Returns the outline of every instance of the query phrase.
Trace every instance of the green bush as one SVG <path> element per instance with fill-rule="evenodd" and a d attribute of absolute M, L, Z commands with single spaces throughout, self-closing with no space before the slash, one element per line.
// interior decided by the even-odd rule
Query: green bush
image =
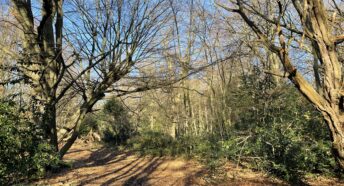
<path fill-rule="evenodd" d="M 129 121 L 129 117 L 126 109 L 121 102 L 119 102 L 116 98 L 112 98 L 108 100 L 107 101 L 104 106 L 101 113 L 98 114 L 98 118 L 99 117 L 101 121 L 98 125 L 98 129 L 102 136 L 105 142 L 112 143 L 116 144 L 117 145 L 125 143 L 129 137 L 133 135 L 134 131 L 133 127 Z"/>
<path fill-rule="evenodd" d="M 104 105 L 102 109 L 98 112 L 91 113 L 87 114 L 81 125 L 80 130 L 80 136 L 84 136 L 88 135 L 91 130 L 98 133 L 101 137 L 103 141 L 109 143 L 113 144 L 120 145 L 125 143 L 129 137 L 133 135 L 134 131 L 133 127 L 129 121 L 129 117 L 127 111 L 121 102 L 119 102 L 116 98 L 112 98 L 107 100 Z"/>
<path fill-rule="evenodd" d="M 130 139 L 129 139 L 127 144 L 130 148 L 139 152 L 142 154 L 152 155 L 156 156 L 169 155 L 176 155 L 175 142 L 172 137 L 163 133 L 152 131 L 145 131 L 140 134 Z"/>
<path fill-rule="evenodd" d="M 153 131 L 147 130 L 149 131 L 144 131 L 134 137 L 133 137 L 128 140 L 127 146 L 133 150 L 139 151 L 141 154 L 145 154 L 161 156 L 163 155 L 174 156 L 178 155 L 187 157 L 189 158 L 199 156 L 203 156 L 203 154 L 209 154 L 212 150 L 208 144 L 205 144 L 208 142 L 198 137 L 192 136 L 182 136 L 174 140 L 170 135 L 161 132 Z"/>
<path fill-rule="evenodd" d="M 97 130 L 98 126 L 98 122 L 96 117 L 97 116 L 91 113 L 87 115 L 86 116 L 82 122 L 80 129 L 80 134 L 78 135 L 82 136 L 86 136 L 91 130 Z"/>
<path fill-rule="evenodd" d="M 267 86 L 267 79 L 259 79 L 249 77 L 243 87 L 234 94 L 232 101 L 233 107 L 239 108 L 236 113 L 239 119 L 235 123 L 231 129 L 232 135 L 222 143 L 227 158 L 238 161 L 248 161 L 250 165 L 258 169 L 262 169 L 286 180 L 291 181 L 302 179 L 303 175 L 310 173 L 318 173 L 333 174 L 337 167 L 331 152 L 331 144 L 329 132 L 319 112 L 314 109 L 291 85 L 283 84 L 278 87 L 271 86 Z"/>
<path fill-rule="evenodd" d="M 43 176 L 45 172 L 45 168 L 48 166 L 57 166 L 59 160 L 48 143 L 44 142 L 41 129 L 24 118 L 20 116 L 21 114 L 15 109 L 15 105 L 11 103 L 0 102 L 0 175 L 0 183 L 12 183 L 21 181 L 24 179 L 35 178 Z"/>

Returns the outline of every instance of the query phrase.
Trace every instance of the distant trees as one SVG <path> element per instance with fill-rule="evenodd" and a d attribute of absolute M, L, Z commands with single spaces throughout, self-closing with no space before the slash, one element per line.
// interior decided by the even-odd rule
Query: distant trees
<path fill-rule="evenodd" d="M 228 136 L 226 131 L 231 123 L 230 119 L 232 110 L 230 103 L 229 97 L 231 89 L 239 85 L 241 75 L 249 72 L 252 67 L 247 47 L 246 49 L 240 40 L 240 33 L 235 33 L 230 20 L 225 20 L 217 10 L 214 4 L 199 0 L 195 0 L 181 5 L 177 2 L 171 1 L 173 24 L 169 25 L 167 43 L 163 44 L 171 47 L 162 54 L 167 63 L 166 67 L 171 77 L 176 76 L 182 77 L 192 71 L 194 66 L 209 66 L 209 68 L 204 69 L 199 73 L 190 76 L 175 84 L 170 85 L 158 90 L 145 92 L 142 96 L 140 105 L 145 105 L 139 113 L 141 121 L 140 126 L 147 129 L 156 130 L 162 130 L 177 139 L 186 135 L 195 136 L 201 136 L 205 134 L 215 134 L 224 139 Z M 192 19 L 185 19 L 183 18 L 190 15 Z"/>
<path fill-rule="evenodd" d="M 295 86 L 322 114 L 330 129 L 333 142 L 333 149 L 338 162 L 344 169 L 344 130 L 343 125 L 344 121 L 343 116 L 343 82 L 341 54 L 340 49 L 344 39 L 342 27 L 343 25 L 342 6 L 339 6 L 337 1 L 333 0 L 328 3 L 321 0 L 307 0 L 277 1 L 271 2 L 275 8 L 269 11 L 266 6 L 259 6 L 268 2 L 235 0 L 237 1 L 230 1 L 232 5 L 219 5 L 230 12 L 237 13 L 241 18 L 252 30 L 256 35 L 260 43 L 267 49 L 277 55 L 284 69 L 282 73 L 282 77 L 288 77 Z M 308 61 L 304 58 L 294 58 L 299 53 L 314 55 L 315 59 L 314 67 L 317 89 L 313 87 L 301 70 L 302 66 Z M 274 28 L 274 35 L 269 35 L 266 28 L 262 27 L 262 23 L 267 23 Z M 318 59 L 322 70 L 321 74 L 317 71 L 318 67 L 317 68 Z"/>
<path fill-rule="evenodd" d="M 259 168 L 263 168 L 287 179 L 292 179 L 308 171 L 318 171 L 325 172 L 337 169 L 335 162 L 330 153 L 330 134 L 318 113 L 308 104 L 302 104 L 305 100 L 290 87 L 291 83 L 286 81 L 290 73 L 282 71 L 284 67 L 280 60 L 280 55 L 262 44 L 262 39 L 256 37 L 256 33 L 243 21 L 240 15 L 222 10 L 224 8 L 207 6 L 195 0 L 193 10 L 196 15 L 194 26 L 190 26 L 185 18 L 179 25 L 179 30 L 187 30 L 192 28 L 195 36 L 193 51 L 198 51 L 191 54 L 191 63 L 211 63 L 218 60 L 222 62 L 212 66 L 194 76 L 184 79 L 183 83 L 171 85 L 170 87 L 143 93 L 138 103 L 144 105 L 135 117 L 139 118 L 139 130 L 144 136 L 148 135 L 147 130 L 171 135 L 177 144 L 179 140 L 193 152 L 197 152 L 197 148 L 208 148 L 214 150 L 213 154 L 207 152 L 209 156 L 221 157 L 222 150 L 229 159 L 241 160 L 250 162 Z M 323 87 L 323 68 L 309 40 L 296 33 L 288 32 L 281 26 L 286 38 L 286 44 L 289 48 L 290 59 L 302 61 L 294 64 L 299 77 L 301 74 L 311 87 Z M 258 11 L 252 10 L 245 11 L 273 45 L 278 45 L 279 40 L 275 25 L 254 14 L 260 11 L 273 20 L 278 8 L 278 3 L 271 1 L 242 1 L 246 8 L 256 7 Z M 182 71 L 176 62 L 181 61 L 177 54 L 170 51 L 164 53 L 170 65 L 171 74 Z M 295 25 L 291 29 L 301 28 L 292 16 L 298 15 L 292 11 L 285 14 L 285 21 L 292 21 L 282 25 Z M 179 15 L 189 11 L 189 7 L 179 8 Z M 187 91 L 190 100 L 185 102 L 182 95 Z M 339 43 L 337 50 L 340 58 L 341 45 Z M 188 35 L 184 35 L 183 42 L 187 41 Z M 191 108 L 192 114 L 188 114 L 187 108 Z M 292 4 L 282 5 L 290 8 Z M 187 45 L 180 47 L 187 49 Z M 299 154 L 294 157 L 293 152 Z M 185 103 L 191 105 L 185 107 Z"/>

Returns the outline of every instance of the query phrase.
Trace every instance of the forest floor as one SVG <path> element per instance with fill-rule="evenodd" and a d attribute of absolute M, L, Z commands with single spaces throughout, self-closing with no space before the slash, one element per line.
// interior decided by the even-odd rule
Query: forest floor
<path fill-rule="evenodd" d="M 45 178 L 33 184 L 38 185 L 99 185 L 103 186 L 108 185 L 145 185 L 162 186 L 173 185 L 177 186 L 190 185 L 214 185 L 207 181 L 209 177 L 205 168 L 197 162 L 192 160 L 187 160 L 180 158 L 139 156 L 133 152 L 122 150 L 117 150 L 106 146 L 81 143 L 73 144 L 73 146 L 65 157 L 64 160 L 73 162 L 73 166 L 62 170 L 58 173 L 51 173 Z M 266 174 L 239 167 L 234 164 L 228 163 L 225 167 L 227 175 L 225 180 L 216 185 L 289 185 L 282 181 L 271 177 Z M 344 185 L 344 183 L 334 179 L 318 178 L 310 178 L 309 185 Z"/>

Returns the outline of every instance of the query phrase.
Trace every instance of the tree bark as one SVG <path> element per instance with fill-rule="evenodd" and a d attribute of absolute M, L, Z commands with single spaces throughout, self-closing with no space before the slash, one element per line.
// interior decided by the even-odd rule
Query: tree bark
<path fill-rule="evenodd" d="M 86 116 L 87 113 L 86 108 L 83 108 L 77 120 L 73 129 L 73 131 L 72 135 L 63 146 L 60 150 L 59 153 L 59 158 L 62 159 L 63 157 L 71 147 L 74 143 L 78 137 L 79 135 L 80 129 L 80 125 L 81 127 L 82 122 Z"/>
<path fill-rule="evenodd" d="M 45 134 L 51 145 L 55 151 L 56 152 L 58 152 L 58 141 L 57 137 L 56 118 L 56 109 L 54 104 L 46 104 L 44 108 L 44 110 L 42 120 L 43 127 L 45 128 Z"/>
<path fill-rule="evenodd" d="M 61 160 L 63 157 L 71 147 L 79 136 L 80 128 L 82 126 L 82 122 L 83 122 L 88 112 L 89 113 L 91 111 L 93 106 L 106 95 L 103 94 L 100 94 L 97 96 L 92 97 L 89 101 L 86 102 L 80 107 L 79 112 L 79 116 L 77 119 L 73 128 L 73 132 L 72 135 L 63 146 L 60 150 L 59 152 L 59 156 Z"/>
<path fill-rule="evenodd" d="M 333 153 L 336 159 L 339 166 L 343 169 L 344 169 L 344 131 L 343 122 L 344 124 L 343 118 L 336 114 L 334 113 L 332 108 L 329 108 L 325 110 L 327 111 L 322 111 L 322 113 L 326 122 L 329 127 L 331 133 L 332 143 L 332 147 Z"/>

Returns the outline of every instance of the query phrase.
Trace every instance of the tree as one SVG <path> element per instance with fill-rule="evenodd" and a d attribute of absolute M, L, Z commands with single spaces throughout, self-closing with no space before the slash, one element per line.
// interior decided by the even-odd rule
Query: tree
<path fill-rule="evenodd" d="M 261 2 L 255 1 L 250 1 L 236 0 L 229 6 L 218 4 L 227 11 L 237 13 L 246 24 L 251 28 L 258 38 L 261 43 L 269 50 L 277 55 L 283 65 L 285 73 L 281 76 L 287 77 L 304 96 L 320 111 L 324 118 L 331 133 L 334 154 L 340 166 L 344 169 L 344 113 L 343 106 L 344 102 L 342 69 L 341 65 L 339 48 L 344 39 L 343 31 L 335 27 L 343 24 L 343 17 L 336 18 L 336 14 L 342 16 L 342 11 L 337 1 L 333 0 L 330 5 L 320 0 L 292 0 L 289 4 L 289 1 L 278 1 L 274 2 L 276 8 L 273 15 L 266 14 L 265 7 L 259 6 Z M 292 56 L 296 53 L 292 48 L 297 48 L 304 53 L 307 52 L 307 42 L 309 43 L 309 47 L 313 48 L 316 56 L 319 60 L 323 71 L 320 75 L 322 80 L 321 86 L 318 93 L 299 68 L 295 64 L 305 64 L 306 60 L 296 59 Z M 266 22 L 275 28 L 275 36 L 269 37 L 259 23 Z"/>
<path fill-rule="evenodd" d="M 77 138 L 79 134 L 80 126 L 87 113 L 92 111 L 93 106 L 104 97 L 106 92 L 115 91 L 120 95 L 147 90 L 153 85 L 146 81 L 147 77 L 140 77 L 137 72 L 130 74 L 133 70 L 137 70 L 145 59 L 157 52 L 156 48 L 159 44 L 157 37 L 166 22 L 166 18 L 169 13 L 168 8 L 164 8 L 164 1 L 160 0 L 152 2 L 137 0 L 131 1 L 113 0 L 90 1 L 86 2 L 77 0 L 65 2 L 61 0 L 45 0 L 41 2 L 33 2 L 29 0 L 12 0 L 13 13 L 19 28 L 22 32 L 20 41 L 22 46 L 19 52 L 13 51 L 7 51 L 17 57 L 17 65 L 25 81 L 32 89 L 31 95 L 39 112 L 36 122 L 41 123 L 45 130 L 46 137 L 62 158 Z M 58 147 L 56 113 L 56 106 L 66 93 L 74 91 L 81 97 L 81 102 L 74 125 L 72 135 L 59 151 Z M 140 79 L 143 83 L 131 84 L 130 90 L 123 90 L 123 85 L 114 85 L 127 76 L 134 76 L 128 82 Z M 32 8 L 40 7 L 41 15 L 37 14 Z"/>

